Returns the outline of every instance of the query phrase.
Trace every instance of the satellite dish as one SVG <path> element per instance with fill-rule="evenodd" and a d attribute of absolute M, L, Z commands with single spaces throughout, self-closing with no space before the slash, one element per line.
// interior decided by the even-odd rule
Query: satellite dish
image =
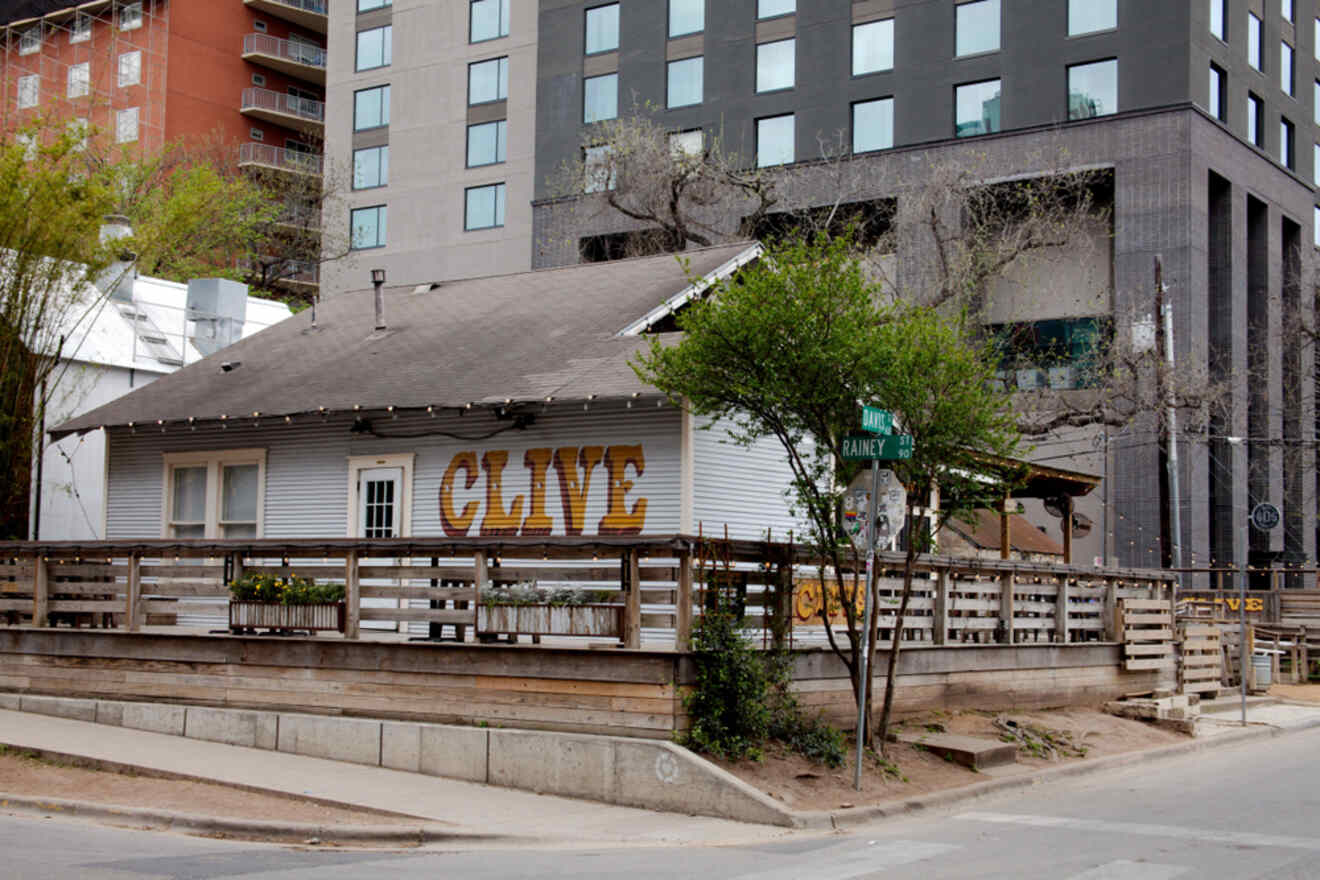
<path fill-rule="evenodd" d="M 1055 517 L 1062 518 L 1067 507 L 1068 499 L 1064 496 L 1057 496 L 1043 499 L 1043 505 L 1046 512 Z"/>
<path fill-rule="evenodd" d="M 1084 537 L 1089 534 L 1093 526 L 1093 522 L 1090 518 L 1083 514 L 1074 512 L 1072 519 L 1072 533 L 1073 537 L 1078 538 Z"/>

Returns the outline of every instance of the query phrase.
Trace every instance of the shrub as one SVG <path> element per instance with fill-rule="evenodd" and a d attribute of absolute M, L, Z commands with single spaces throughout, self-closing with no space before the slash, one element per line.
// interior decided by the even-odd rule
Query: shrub
<path fill-rule="evenodd" d="M 704 613 L 693 628 L 692 641 L 696 669 L 695 686 L 683 701 L 692 725 L 683 743 L 698 751 L 733 760 L 746 757 L 759 758 L 761 745 L 768 736 L 771 720 L 767 697 L 768 683 L 766 667 L 740 629 L 731 611 L 720 608 Z"/>
<path fill-rule="evenodd" d="M 277 603 L 285 605 L 299 605 L 333 603 L 344 600 L 344 585 L 337 583 L 317 584 L 313 579 L 300 577 L 291 572 L 287 579 L 268 573 L 257 573 L 245 574 L 230 582 L 229 587 L 232 601 L 243 601 Z"/>

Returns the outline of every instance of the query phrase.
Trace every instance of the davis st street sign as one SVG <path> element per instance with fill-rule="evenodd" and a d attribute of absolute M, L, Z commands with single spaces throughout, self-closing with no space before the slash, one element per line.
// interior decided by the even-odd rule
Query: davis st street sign
<path fill-rule="evenodd" d="M 849 435 L 844 438 L 842 446 L 843 458 L 847 460 L 884 460 L 907 459 L 911 457 L 913 450 L 913 437 L 909 435 L 892 435 L 886 436 L 864 435 Z"/>
<path fill-rule="evenodd" d="M 893 427 L 893 417 L 891 412 L 871 406 L 863 406 L 862 419 L 862 430 L 881 435 L 888 435 L 892 433 Z"/>

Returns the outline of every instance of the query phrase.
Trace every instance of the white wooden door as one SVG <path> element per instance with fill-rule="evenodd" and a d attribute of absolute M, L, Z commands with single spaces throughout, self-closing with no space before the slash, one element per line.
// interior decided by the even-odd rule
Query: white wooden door
<path fill-rule="evenodd" d="M 370 539 L 399 537 L 401 533 L 403 496 L 403 469 L 399 467 L 378 467 L 359 469 L 357 484 L 357 537 Z M 361 602 L 363 608 L 398 608 L 400 601 L 392 599 L 364 598 Z M 362 621 L 361 626 L 368 629 L 391 630 L 396 629 L 397 623 L 390 621 Z M 388 586 L 396 582 L 386 579 L 363 579 L 362 586 Z M 382 564 L 394 564 L 394 559 L 380 559 Z"/>

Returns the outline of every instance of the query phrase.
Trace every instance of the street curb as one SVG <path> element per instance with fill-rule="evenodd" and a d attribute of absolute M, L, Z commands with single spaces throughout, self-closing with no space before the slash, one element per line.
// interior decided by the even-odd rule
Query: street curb
<path fill-rule="evenodd" d="M 854 809 L 825 811 L 802 811 L 792 813 L 796 827 L 807 829 L 837 829 L 864 824 L 877 819 L 890 818 L 957 804 L 995 794 L 1047 784 L 1057 781 L 1194 753 L 1218 747 L 1277 737 L 1320 727 L 1320 717 L 1312 720 L 1285 728 L 1263 725 L 1250 729 L 1190 742 L 1116 755 L 1002 779 L 996 779 L 961 787 Z"/>
<path fill-rule="evenodd" d="M 418 846 L 439 842 L 484 842 L 517 840 L 512 836 L 455 831 L 435 825 L 397 826 L 343 825 L 247 820 L 61 799 L 21 797 L 0 792 L 0 811 L 40 815 L 48 817 L 52 814 L 90 819 L 114 825 L 176 831 L 197 834 L 302 843 L 340 843 L 410 845 Z"/>

